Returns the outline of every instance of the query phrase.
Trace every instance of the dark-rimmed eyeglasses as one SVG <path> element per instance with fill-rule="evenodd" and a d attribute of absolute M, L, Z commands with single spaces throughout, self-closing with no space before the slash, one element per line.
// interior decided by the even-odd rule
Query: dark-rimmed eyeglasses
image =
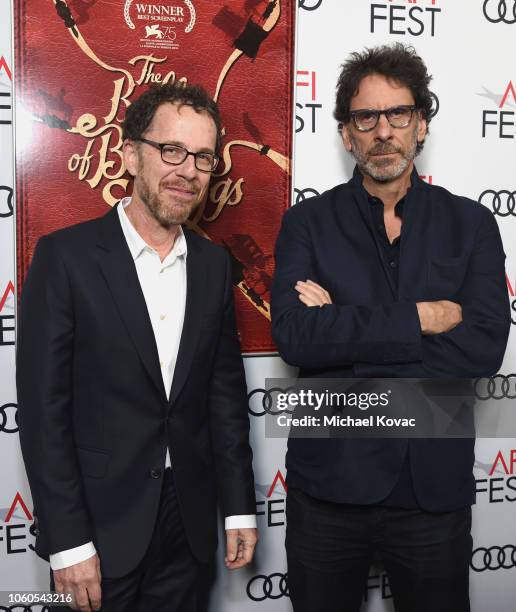
<path fill-rule="evenodd" d="M 194 153 L 179 145 L 175 145 L 166 143 L 160 143 L 140 137 L 138 141 L 145 143 L 161 151 L 160 152 L 163 162 L 173 165 L 181 165 L 191 154 L 194 158 L 195 167 L 202 172 L 212 172 L 217 166 L 219 159 L 217 155 L 207 152 L 200 152 Z"/>
<path fill-rule="evenodd" d="M 377 126 L 380 116 L 384 114 L 391 127 L 398 128 L 402 128 L 407 127 L 410 123 L 414 112 L 418 108 L 414 105 L 401 105 L 383 110 L 369 109 L 361 109 L 349 112 L 355 126 L 359 131 L 366 132 L 373 130 Z"/>

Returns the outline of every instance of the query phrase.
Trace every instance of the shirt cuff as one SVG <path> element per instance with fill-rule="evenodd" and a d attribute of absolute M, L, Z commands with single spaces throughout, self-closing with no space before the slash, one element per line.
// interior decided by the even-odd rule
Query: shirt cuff
<path fill-rule="evenodd" d="M 86 560 L 96 554 L 96 550 L 92 542 L 85 543 L 86 544 L 53 554 L 49 555 L 51 570 L 57 570 L 66 568 Z"/>
<path fill-rule="evenodd" d="M 250 528 L 257 528 L 256 515 L 252 514 L 250 515 L 237 515 L 229 516 L 225 518 L 225 530 L 233 529 Z"/>

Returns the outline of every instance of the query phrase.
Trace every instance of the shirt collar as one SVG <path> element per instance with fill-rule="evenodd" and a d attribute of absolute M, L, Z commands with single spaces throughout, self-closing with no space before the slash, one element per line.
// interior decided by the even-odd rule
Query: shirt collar
<path fill-rule="evenodd" d="M 407 198 L 412 191 L 418 187 L 421 180 L 415 167 L 414 167 L 411 174 L 410 181 L 411 179 L 410 185 L 406 193 L 396 205 L 396 215 L 402 217 L 404 206 L 406 206 Z M 352 178 L 350 182 L 353 185 L 366 195 L 369 203 L 373 205 L 382 201 L 367 192 L 363 185 L 363 175 L 357 165 L 355 165 Z"/>
<path fill-rule="evenodd" d="M 130 221 L 124 209 L 131 203 L 131 197 L 125 197 L 120 202 L 118 206 L 118 214 L 123 233 L 128 245 L 131 255 L 135 261 L 144 251 L 157 252 L 153 248 L 149 246 L 136 230 Z M 165 259 L 167 261 L 175 260 L 175 258 L 183 256 L 186 258 L 187 252 L 187 242 L 182 228 L 179 224 L 178 229 L 178 233 L 172 249 Z"/>
<path fill-rule="evenodd" d="M 400 199 L 395 206 L 395 215 L 400 218 L 403 218 L 403 210 L 408 192 L 407 190 L 407 194 Z M 377 207 L 381 203 L 382 203 L 380 199 L 367 193 L 369 204 L 373 207 Z M 383 206 L 382 208 L 382 215 L 383 213 Z M 410 187 L 409 190 L 410 192 Z"/>

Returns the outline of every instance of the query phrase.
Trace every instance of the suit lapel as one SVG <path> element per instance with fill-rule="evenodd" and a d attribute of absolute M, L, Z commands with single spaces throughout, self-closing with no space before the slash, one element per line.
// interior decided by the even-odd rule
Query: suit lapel
<path fill-rule="evenodd" d="M 199 246 L 194 239 L 190 230 L 184 230 L 187 246 L 187 289 L 184 321 L 170 396 L 170 404 L 176 400 L 187 379 L 196 350 L 200 332 L 205 303 L 209 296 L 205 295 L 204 289 L 206 285 L 205 280 L 206 268 L 203 264 L 203 258 Z"/>
<path fill-rule="evenodd" d="M 116 206 L 100 222 L 98 246 L 102 251 L 99 263 L 103 275 L 129 335 L 138 353 L 145 368 L 159 391 L 165 396 L 165 391 L 159 364 L 159 356 L 149 315 L 137 274 L 135 265 L 121 228 Z"/>

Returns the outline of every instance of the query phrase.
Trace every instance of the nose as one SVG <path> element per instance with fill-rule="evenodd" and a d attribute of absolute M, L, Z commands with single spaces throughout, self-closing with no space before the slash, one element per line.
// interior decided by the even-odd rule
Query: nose
<path fill-rule="evenodd" d="M 381 114 L 379 118 L 378 123 L 375 129 L 375 137 L 379 140 L 384 141 L 389 140 L 392 136 L 393 128 L 389 123 L 385 114 Z"/>
<path fill-rule="evenodd" d="M 183 177 L 187 180 L 192 180 L 197 176 L 198 171 L 195 165 L 195 155 L 189 152 L 184 162 L 177 166 L 176 167 L 176 174 Z"/>

